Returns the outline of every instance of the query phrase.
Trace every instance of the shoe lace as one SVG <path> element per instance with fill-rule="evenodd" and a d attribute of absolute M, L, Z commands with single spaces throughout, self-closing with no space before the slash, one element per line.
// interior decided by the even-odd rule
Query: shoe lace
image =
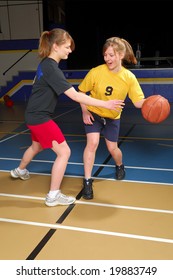
<path fill-rule="evenodd" d="M 67 199 L 66 198 L 68 197 L 64 194 L 60 193 L 59 196 L 61 198 Z"/>

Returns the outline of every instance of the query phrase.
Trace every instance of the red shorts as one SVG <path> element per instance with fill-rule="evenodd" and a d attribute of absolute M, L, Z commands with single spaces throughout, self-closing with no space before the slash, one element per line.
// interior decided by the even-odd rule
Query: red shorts
<path fill-rule="evenodd" d="M 50 148 L 52 148 L 52 143 L 53 141 L 57 141 L 60 145 L 64 140 L 65 142 L 65 138 L 61 131 L 61 130 L 58 126 L 53 120 L 50 120 L 45 123 L 36 125 L 27 125 L 31 132 L 31 137 L 33 142 L 34 141 L 39 142 L 43 149 Z"/>

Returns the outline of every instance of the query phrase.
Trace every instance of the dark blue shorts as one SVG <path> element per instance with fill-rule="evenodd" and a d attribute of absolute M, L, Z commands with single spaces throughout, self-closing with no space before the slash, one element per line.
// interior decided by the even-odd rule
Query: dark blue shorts
<path fill-rule="evenodd" d="M 118 142 L 120 126 L 120 119 L 115 119 L 103 118 L 92 112 L 91 113 L 95 119 L 92 125 L 84 125 L 86 134 L 89 133 L 97 132 L 101 134 L 108 140 L 112 142 Z"/>

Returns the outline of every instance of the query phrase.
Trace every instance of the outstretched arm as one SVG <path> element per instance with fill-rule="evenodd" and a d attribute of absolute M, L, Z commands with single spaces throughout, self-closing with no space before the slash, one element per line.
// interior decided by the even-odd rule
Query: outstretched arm
<path fill-rule="evenodd" d="M 125 104 L 123 101 L 124 100 L 111 100 L 105 101 L 96 99 L 89 96 L 80 92 L 77 92 L 74 87 L 72 87 L 63 93 L 68 96 L 68 97 L 77 102 L 82 104 L 89 105 L 93 106 L 106 108 L 112 110 L 117 110 L 117 111 L 121 108 L 123 108 Z"/>

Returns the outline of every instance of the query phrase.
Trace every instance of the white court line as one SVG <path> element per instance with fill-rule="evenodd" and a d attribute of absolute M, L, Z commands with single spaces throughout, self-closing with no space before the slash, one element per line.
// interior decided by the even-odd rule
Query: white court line
<path fill-rule="evenodd" d="M 127 166 L 126 164 L 125 168 L 130 169 L 148 170 L 163 171 L 168 171 L 172 172 L 173 170 L 173 169 L 163 168 L 156 168 L 148 167 L 132 166 Z M 34 160 L 33 158 L 32 162 L 45 163 L 51 163 L 51 164 L 55 162 L 51 160 Z M 94 166 L 102 167 L 106 167 L 115 168 L 115 165 L 103 164 L 98 164 L 94 163 Z M 0 157 L 0 160 L 18 161 L 21 161 L 21 158 L 10 158 Z M 83 166 L 84 165 L 83 163 L 75 162 L 68 162 L 68 165 L 79 165 Z"/>
<path fill-rule="evenodd" d="M 136 207 L 130 206 L 119 205 L 113 204 L 100 203 L 94 202 L 88 202 L 76 200 L 75 204 L 80 204 L 87 205 L 98 206 L 105 207 L 116 208 L 129 210 L 142 211 L 151 212 L 160 213 L 173 214 L 173 210 L 153 209 L 155 208 Z M 30 196 L 20 195 L 10 194 L 4 193 L 0 193 L 0 196 L 3 197 L 9 197 L 25 199 L 41 200 L 45 200 L 45 198 L 41 197 Z"/>
<path fill-rule="evenodd" d="M 2 140 L 0 140 L 0 143 L 4 142 L 13 138 L 20 135 L 22 133 L 24 133 L 29 130 L 27 129 L 23 131 L 18 133 L 19 134 L 15 134 Z M 7 132 L 7 134 L 8 134 L 8 133 Z"/>
<path fill-rule="evenodd" d="M 128 234 L 124 233 L 107 231 L 91 229 L 87 228 L 83 228 L 70 226 L 66 226 L 58 224 L 52 224 L 44 223 L 32 222 L 21 220 L 15 220 L 3 218 L 0 218 L 0 222 L 5 222 L 19 224 L 35 226 L 47 227 L 53 229 L 60 229 L 76 231 L 92 233 L 104 235 L 114 236 L 126 238 L 138 239 L 150 241 L 168 243 L 173 243 L 173 241 L 172 239 L 168 239 L 155 237 L 145 236 L 132 234 Z"/>

